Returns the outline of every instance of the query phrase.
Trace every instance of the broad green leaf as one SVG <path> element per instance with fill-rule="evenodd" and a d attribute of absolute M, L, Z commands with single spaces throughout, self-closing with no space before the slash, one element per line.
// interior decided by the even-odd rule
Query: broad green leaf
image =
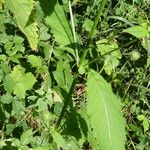
<path fill-rule="evenodd" d="M 17 96 L 22 99 L 23 98 L 25 98 L 26 90 L 23 84 L 21 83 L 17 83 L 14 88 L 13 91 L 13 93 Z"/>
<path fill-rule="evenodd" d="M 39 113 L 40 112 L 44 112 L 48 111 L 48 109 L 47 102 L 41 98 L 39 98 L 36 104 L 38 108 Z"/>
<path fill-rule="evenodd" d="M 111 43 L 108 43 L 108 40 L 105 39 L 101 40 L 100 40 L 96 42 L 97 46 L 98 53 L 99 51 L 102 56 L 104 55 L 105 60 L 104 61 L 104 69 L 107 74 L 110 75 L 115 68 L 119 65 L 119 58 L 120 60 L 122 56 L 119 49 L 118 48 L 117 42 L 116 44 L 113 40 Z"/>
<path fill-rule="evenodd" d="M 48 34 L 48 28 L 43 24 L 41 24 L 40 27 L 39 32 L 40 36 L 40 40 L 45 41 L 49 39 L 50 38 L 50 34 Z"/>
<path fill-rule="evenodd" d="M 126 29 L 122 31 L 130 34 L 138 38 L 142 38 L 150 36 L 149 35 L 149 31 L 145 28 L 141 26 L 135 26 L 131 27 L 127 29 Z"/>
<path fill-rule="evenodd" d="M 6 59 L 6 55 L 2 54 L 0 56 L 0 61 L 6 61 L 7 57 Z"/>
<path fill-rule="evenodd" d="M 19 140 L 20 139 L 15 138 L 14 140 L 13 138 L 12 146 L 19 147 L 21 146 L 21 144 Z"/>
<path fill-rule="evenodd" d="M 12 116 L 15 115 L 21 115 L 19 114 L 25 110 L 24 103 L 23 101 L 18 101 L 16 98 L 13 102 L 12 100 L 12 110 L 11 114 Z"/>
<path fill-rule="evenodd" d="M 0 99 L 1 103 L 5 104 L 9 104 L 13 101 L 13 97 L 8 93 L 4 94 L 3 94 Z"/>
<path fill-rule="evenodd" d="M 10 76 L 11 75 L 6 75 L 3 82 L 4 84 L 4 88 L 8 93 L 12 93 L 13 90 L 15 86 L 15 83 Z"/>
<path fill-rule="evenodd" d="M 22 71 L 23 68 L 22 67 L 18 65 L 17 67 L 16 65 L 13 69 L 13 70 L 10 75 L 12 79 L 15 83 L 15 84 L 20 81 L 21 78 L 23 74 L 23 69 Z"/>
<path fill-rule="evenodd" d="M 87 87 L 87 114 L 88 112 L 90 122 L 93 129 L 93 134 L 95 137 L 99 145 L 99 149 L 102 150 L 124 150 L 125 148 L 125 124 L 121 111 L 120 103 L 116 96 L 112 93 L 111 87 L 103 78 L 103 77 L 91 69 L 88 74 Z"/>
<path fill-rule="evenodd" d="M 25 88 L 27 90 L 31 89 L 34 84 L 35 84 L 36 80 L 36 79 L 33 74 L 29 72 L 30 73 L 26 73 L 23 77 L 21 81 L 21 82 Z"/>
<path fill-rule="evenodd" d="M 31 18 L 32 17 L 34 16 L 31 16 L 34 5 L 34 1 L 32 0 L 6 0 L 5 3 L 8 8 L 14 15 L 14 17 L 18 26 L 22 32 L 26 35 L 27 38 L 31 48 L 34 50 L 38 49 L 37 48 L 38 38 L 37 30 L 38 32 L 37 23 L 32 21 Z"/>
<path fill-rule="evenodd" d="M 139 121 L 143 121 L 145 118 L 145 116 L 143 115 L 138 115 L 137 117 Z"/>
<path fill-rule="evenodd" d="M 32 141 L 33 137 L 32 129 L 30 129 L 28 130 L 23 132 L 20 139 L 22 145 L 26 145 L 30 143 Z"/>
<path fill-rule="evenodd" d="M 50 27 L 53 34 L 57 42 L 58 42 L 63 46 L 69 45 L 72 44 L 73 40 L 73 37 L 69 22 L 68 22 L 62 6 L 58 4 L 57 4 L 54 6 L 54 4 L 52 4 L 50 9 L 53 9 L 53 10 L 52 14 L 48 14 L 50 15 L 45 18 L 46 22 Z M 53 3 L 55 2 L 51 2 L 52 0 L 49 1 L 52 3 Z M 54 9 L 52 8 L 54 7 Z"/>
<path fill-rule="evenodd" d="M 86 31 L 90 32 L 92 28 L 93 24 L 93 21 L 87 18 L 84 23 L 83 26 L 84 27 Z"/>
<path fill-rule="evenodd" d="M 30 62 L 33 67 L 37 67 L 37 68 L 41 67 L 42 63 L 42 59 L 41 61 L 40 57 L 33 55 L 29 55 L 28 58 L 28 62 Z"/>
<path fill-rule="evenodd" d="M 62 148 L 66 149 L 66 143 L 64 139 L 61 134 L 57 133 L 59 132 L 54 131 L 52 134 L 54 141 L 58 144 L 56 145 Z"/>
<path fill-rule="evenodd" d="M 12 93 L 12 92 L 20 98 L 24 98 L 27 90 L 30 90 L 36 81 L 36 79 L 32 73 L 29 73 L 31 72 L 25 74 L 24 72 L 24 68 L 22 68 L 22 67 L 18 65 L 14 67 L 12 72 L 10 74 L 5 77 L 4 82 L 4 87 L 7 92 Z"/>

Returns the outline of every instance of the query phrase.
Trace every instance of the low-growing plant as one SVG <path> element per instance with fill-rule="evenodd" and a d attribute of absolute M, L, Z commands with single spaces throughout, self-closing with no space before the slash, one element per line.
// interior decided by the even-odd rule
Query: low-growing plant
<path fill-rule="evenodd" d="M 150 145 L 150 134 L 149 130 L 150 116 L 149 110 L 150 106 L 149 102 L 150 92 L 149 88 L 150 84 L 149 68 L 150 64 L 150 27 L 149 20 L 150 16 L 146 12 L 148 9 L 149 1 L 135 0 L 131 2 L 126 0 L 121 1 L 93 0 L 91 1 L 69 0 L 3 0 L 0 3 L 0 104 L 0 147 L 2 150 L 9 149 L 15 150 L 16 149 L 24 150 L 28 149 L 39 150 L 53 150 L 57 149 L 72 150 L 88 149 L 103 150 L 148 149 Z"/>

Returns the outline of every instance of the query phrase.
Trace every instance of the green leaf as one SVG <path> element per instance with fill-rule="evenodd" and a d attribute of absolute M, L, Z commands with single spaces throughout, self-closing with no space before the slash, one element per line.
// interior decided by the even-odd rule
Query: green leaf
<path fill-rule="evenodd" d="M 11 75 L 6 75 L 3 82 L 4 84 L 4 88 L 8 93 L 12 93 L 13 90 L 15 86 L 15 83 L 10 76 Z"/>
<path fill-rule="evenodd" d="M 137 117 L 139 121 L 143 121 L 143 125 L 144 131 L 145 133 L 148 129 L 149 131 L 149 120 L 143 115 L 138 115 Z"/>
<path fill-rule="evenodd" d="M 25 34 L 27 38 L 31 48 L 34 50 L 38 49 L 37 48 L 38 38 L 37 30 L 38 32 L 37 23 L 35 22 L 33 22 L 33 15 L 31 18 L 31 14 L 34 6 L 34 1 L 32 0 L 6 0 L 5 3 L 8 8 L 14 15 L 15 21 L 16 19 L 17 24 L 21 31 Z M 32 17 L 32 21 L 31 19 Z"/>
<path fill-rule="evenodd" d="M 4 82 L 4 87 L 6 91 L 10 93 L 12 92 L 20 98 L 24 98 L 27 90 L 30 90 L 36 81 L 36 79 L 32 73 L 29 73 L 31 72 L 25 74 L 24 72 L 24 68 L 22 68 L 22 67 L 18 65 L 14 67 L 12 72 L 8 75 L 5 77 Z"/>
<path fill-rule="evenodd" d="M 59 132 L 54 131 L 52 134 L 54 140 L 57 144 L 57 146 L 62 147 L 60 148 L 66 149 L 66 143 L 64 139 L 61 135 L 62 134 L 57 133 Z"/>
<path fill-rule="evenodd" d="M 23 74 L 23 68 L 20 66 L 18 65 L 14 67 L 12 72 L 11 72 L 10 76 L 15 83 L 15 84 L 20 81 L 21 78 Z"/>
<path fill-rule="evenodd" d="M 69 66 L 68 61 L 59 61 L 57 64 L 57 70 L 53 72 L 54 77 L 58 84 L 61 88 L 66 88 L 64 89 L 69 90 L 72 83 L 73 79 L 72 75 L 70 71 L 70 64 Z"/>
<path fill-rule="evenodd" d="M 143 27 L 139 26 L 135 26 L 131 27 L 127 29 L 126 29 L 122 31 L 130 34 L 138 38 L 142 38 L 150 36 L 149 35 L 149 33 L 147 29 Z"/>
<path fill-rule="evenodd" d="M 37 68 L 41 67 L 42 63 L 42 62 L 41 58 L 34 55 L 28 55 L 28 62 L 32 64 L 31 65 L 34 67 L 38 67 Z"/>
<path fill-rule="evenodd" d="M 149 129 L 149 122 L 147 118 L 146 117 L 143 121 L 144 132 L 148 131 Z"/>
<path fill-rule="evenodd" d="M 116 44 L 113 40 L 111 43 L 108 43 L 108 40 L 104 39 L 103 39 L 101 40 L 100 40 L 96 42 L 97 46 L 98 53 L 99 51 L 101 55 L 104 55 L 104 69 L 107 74 L 110 75 L 115 68 L 119 65 L 119 58 L 120 60 L 122 56 L 119 49 L 118 48 L 117 42 Z"/>
<path fill-rule="evenodd" d="M 26 90 L 27 90 L 31 89 L 34 84 L 35 84 L 36 80 L 36 79 L 33 74 L 29 72 L 30 73 L 25 74 L 22 79 L 21 82 L 23 85 L 25 89 Z"/>
<path fill-rule="evenodd" d="M 103 77 L 94 71 L 90 70 L 88 75 L 87 88 L 87 114 L 88 112 L 90 122 L 93 129 L 93 133 L 99 145 L 99 149 L 104 150 L 124 150 L 125 148 L 125 124 L 121 111 L 120 103 L 116 96 L 112 93 L 111 87 L 103 78 Z"/>
<path fill-rule="evenodd" d="M 0 56 L 0 61 L 6 61 L 7 57 L 6 59 L 6 55 L 2 54 Z"/>
<path fill-rule="evenodd" d="M 84 23 L 83 26 L 84 27 L 86 31 L 90 32 L 92 28 L 93 24 L 93 21 L 87 18 Z"/>
<path fill-rule="evenodd" d="M 23 98 L 25 98 L 26 90 L 23 84 L 21 83 L 17 83 L 14 88 L 13 91 L 13 93 L 17 96 L 22 99 Z"/>
<path fill-rule="evenodd" d="M 137 117 L 139 121 L 143 121 L 145 118 L 145 116 L 143 115 L 138 115 Z"/>
<path fill-rule="evenodd" d="M 20 140 L 22 145 L 26 145 L 30 143 L 32 140 L 33 136 L 32 129 L 30 129 L 28 130 L 23 132 L 23 134 L 21 136 Z"/>
<path fill-rule="evenodd" d="M 21 144 L 19 140 L 20 139 L 15 138 L 14 140 L 13 138 L 12 146 L 19 147 L 21 146 Z"/>
<path fill-rule="evenodd" d="M 48 34 L 48 29 L 43 23 L 42 25 L 41 23 L 39 32 L 40 36 L 40 40 L 46 41 L 47 40 L 50 38 L 50 34 Z"/>
<path fill-rule="evenodd" d="M 38 106 L 38 111 L 41 112 L 46 112 L 48 109 L 48 105 L 46 101 L 45 101 L 41 98 L 39 98 L 36 105 Z"/>
<path fill-rule="evenodd" d="M 13 101 L 13 97 L 8 93 L 4 94 L 3 94 L 0 99 L 0 101 L 4 104 L 9 104 Z"/>
<path fill-rule="evenodd" d="M 12 100 L 12 110 L 11 114 L 12 116 L 15 115 L 21 115 L 19 114 L 25 110 L 24 103 L 23 101 L 18 101 L 16 98 L 13 102 Z"/>
<path fill-rule="evenodd" d="M 53 9 L 53 10 L 52 14 L 48 14 L 50 15 L 46 17 L 46 22 L 50 27 L 53 34 L 57 42 L 59 42 L 62 46 L 69 45 L 73 42 L 73 37 L 69 22 L 68 22 L 62 6 L 58 4 L 55 5 L 55 6 L 52 4 L 50 9 Z M 55 2 L 50 2 L 53 3 L 54 3 Z M 54 7 L 54 10 L 53 8 Z"/>

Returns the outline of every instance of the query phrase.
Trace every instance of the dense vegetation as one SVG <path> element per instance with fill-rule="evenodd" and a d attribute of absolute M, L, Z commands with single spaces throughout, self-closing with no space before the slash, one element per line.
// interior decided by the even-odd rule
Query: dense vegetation
<path fill-rule="evenodd" d="M 144 0 L 59 0 L 1 0 L 0 3 L 0 149 L 5 150 L 54 150 L 58 149 L 71 150 L 130 150 L 150 150 L 150 142 L 150 84 L 150 0 Z"/>

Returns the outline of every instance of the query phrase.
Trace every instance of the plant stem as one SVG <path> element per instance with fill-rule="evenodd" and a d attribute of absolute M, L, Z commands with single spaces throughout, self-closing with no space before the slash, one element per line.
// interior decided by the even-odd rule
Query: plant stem
<path fill-rule="evenodd" d="M 95 31 L 100 18 L 102 14 L 104 8 L 106 4 L 107 0 L 102 0 L 100 6 L 98 13 L 93 24 L 91 31 L 89 35 L 89 40 L 91 40 L 93 38 L 94 34 Z M 89 44 L 90 44 L 90 43 L 89 42 Z"/>
<path fill-rule="evenodd" d="M 77 65 L 78 67 L 79 62 L 79 58 L 77 46 L 77 41 L 76 37 L 75 26 L 74 21 L 73 14 L 71 6 L 71 1 L 69 0 L 69 9 L 71 20 L 72 30 L 74 39 L 75 47 L 75 52 Z"/>
<path fill-rule="evenodd" d="M 82 63 L 85 59 L 86 56 L 89 49 L 90 43 L 91 45 L 91 40 L 93 37 L 98 23 L 103 11 L 106 4 L 107 0 L 102 0 L 100 4 L 100 9 L 99 7 L 98 13 L 96 17 L 91 30 L 89 34 L 89 37 L 87 42 L 86 49 L 84 51 L 80 61 L 79 66 L 83 64 Z"/>
<path fill-rule="evenodd" d="M 79 64 L 79 68 L 81 64 L 82 66 L 82 63 L 85 58 L 87 54 L 88 49 L 92 38 L 93 38 L 95 30 L 96 30 L 97 25 L 99 21 L 99 19 L 102 14 L 102 12 L 105 6 L 107 0 L 102 0 L 100 6 L 100 10 L 99 8 L 98 15 L 96 17 L 92 27 L 91 31 L 89 35 L 88 42 L 86 46 L 86 50 L 84 51 L 82 56 L 81 59 L 80 63 Z M 77 73 L 74 78 L 72 85 L 68 94 L 65 102 L 58 120 L 57 121 L 55 128 L 58 129 L 65 114 L 67 108 L 69 104 L 69 102 L 71 102 L 72 95 L 73 91 L 74 91 L 78 76 L 79 76 L 79 73 Z"/>

